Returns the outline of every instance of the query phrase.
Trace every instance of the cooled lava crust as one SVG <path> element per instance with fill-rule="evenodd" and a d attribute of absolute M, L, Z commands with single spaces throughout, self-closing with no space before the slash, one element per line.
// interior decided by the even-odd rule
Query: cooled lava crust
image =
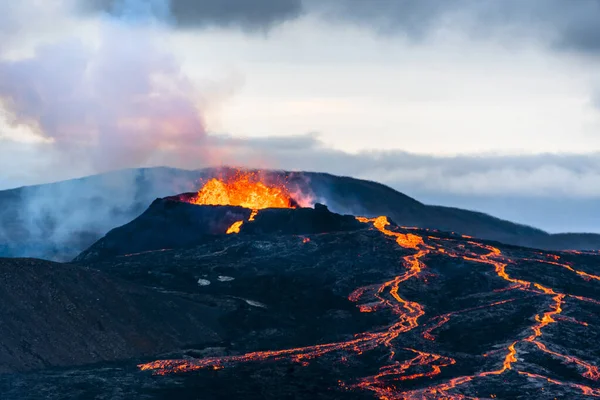
<path fill-rule="evenodd" d="M 37 373 L 16 378 L 3 388 L 9 395 L 51 387 L 61 391 L 77 388 L 88 396 L 112 390 L 126 396 L 154 398 L 253 399 L 467 399 L 476 398 L 521 399 L 587 398 L 600 397 L 599 371 L 600 347 L 600 256 L 576 252 L 549 252 L 488 242 L 456 234 L 398 227 L 384 217 L 368 219 L 334 214 L 320 206 L 315 209 L 261 209 L 252 221 L 252 210 L 226 206 L 200 206 L 165 198 L 154 202 L 147 212 L 126 226 L 114 230 L 77 259 L 80 264 L 122 279 L 207 306 L 219 317 L 207 326 L 219 336 L 211 346 L 190 343 L 186 348 L 142 360 L 124 361 L 116 366 Z M 238 233 L 226 234 L 226 226 L 239 218 L 242 222 Z"/>

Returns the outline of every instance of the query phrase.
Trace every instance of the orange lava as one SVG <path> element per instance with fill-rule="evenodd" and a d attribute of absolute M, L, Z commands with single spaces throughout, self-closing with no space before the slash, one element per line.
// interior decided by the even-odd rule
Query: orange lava
<path fill-rule="evenodd" d="M 312 359 L 334 352 L 341 352 L 339 360 L 347 360 L 349 354 L 359 355 L 378 348 L 387 350 L 386 360 L 375 375 L 363 377 L 353 384 L 340 383 L 345 389 L 359 389 L 371 391 L 381 400 L 447 399 L 452 400 L 472 398 L 455 392 L 462 385 L 473 380 L 500 375 L 512 370 L 526 378 L 577 389 L 587 396 L 600 397 L 600 389 L 577 383 L 563 382 L 550 377 L 526 371 L 518 356 L 520 350 L 536 349 L 567 364 L 574 365 L 583 378 L 593 381 L 600 381 L 600 372 L 597 366 L 573 356 L 561 353 L 542 342 L 544 327 L 561 322 L 586 324 L 561 315 L 567 297 L 577 300 L 600 304 L 598 300 L 563 293 L 539 283 L 511 277 L 506 268 L 516 262 L 508 258 L 496 247 L 478 242 L 467 236 L 462 236 L 460 240 L 468 239 L 466 243 L 458 243 L 457 239 L 396 232 L 388 228 L 389 222 L 385 216 L 374 218 L 357 217 L 362 223 L 369 224 L 410 253 L 402 258 L 405 271 L 389 281 L 357 288 L 347 298 L 356 303 L 361 312 L 374 312 L 386 310 L 394 315 L 394 322 L 384 329 L 358 334 L 351 340 L 283 350 L 253 352 L 241 355 L 190 360 L 160 360 L 138 366 L 143 370 L 150 370 L 159 375 L 205 369 L 218 369 L 244 362 L 288 360 L 305 365 Z M 442 369 L 457 364 L 456 360 L 447 356 L 410 348 L 403 348 L 403 352 L 415 354 L 412 358 L 404 359 L 397 354 L 393 343 L 402 334 L 421 326 L 420 336 L 431 341 L 437 340 L 433 332 L 457 315 L 488 307 L 493 307 L 531 297 L 547 298 L 547 309 L 535 317 L 527 330 L 503 345 L 503 349 L 491 351 L 481 356 L 497 364 L 491 369 L 453 378 L 438 384 L 418 389 L 404 390 L 399 382 L 428 378 L 441 374 Z M 507 287 L 493 292 L 510 291 L 521 291 L 527 293 L 526 297 L 507 299 L 431 317 L 427 322 L 427 329 L 418 322 L 426 311 L 424 306 L 403 296 L 400 289 L 403 282 L 413 278 L 424 278 L 422 273 L 426 266 L 423 259 L 431 254 L 437 254 L 489 266 L 495 275 L 507 283 Z M 548 254 L 545 260 L 518 259 L 518 261 L 534 261 L 565 269 L 587 280 L 600 280 L 600 277 L 576 269 L 570 264 L 560 262 L 560 256 Z M 238 231 L 244 221 L 237 221 L 228 231 Z M 489 356 L 500 352 L 501 357 L 497 359 Z M 437 242 L 435 246 L 427 244 L 424 240 Z"/>
<path fill-rule="evenodd" d="M 253 222 L 259 210 L 267 208 L 296 208 L 296 204 L 290 195 L 287 189 L 284 185 L 274 185 L 263 182 L 257 172 L 249 172 L 238 170 L 232 178 L 228 179 L 221 179 L 213 178 L 206 182 L 194 198 L 190 200 L 190 203 L 200 205 L 222 205 L 239 206 L 253 210 L 248 220 Z M 235 222 L 227 229 L 226 234 L 236 234 L 240 232 L 240 229 L 244 221 L 240 220 Z"/>
<path fill-rule="evenodd" d="M 227 228 L 226 234 L 238 233 L 240 232 L 240 228 L 244 221 L 242 220 L 234 222 L 228 229 Z"/>
<path fill-rule="evenodd" d="M 397 321 L 385 330 L 376 332 L 368 332 L 358 335 L 352 340 L 305 347 L 273 351 L 262 351 L 233 356 L 195 360 L 160 360 L 138 366 L 143 370 L 151 370 L 160 375 L 233 365 L 242 362 L 287 359 L 304 364 L 309 360 L 334 351 L 343 351 L 360 354 L 382 346 L 389 348 L 389 360 L 394 360 L 395 353 L 390 343 L 401 334 L 419 326 L 417 321 L 425 312 L 420 304 L 402 298 L 399 293 L 399 284 L 418 275 L 424 265 L 419 260 L 429 252 L 421 239 L 418 235 L 397 233 L 386 229 L 388 222 L 386 217 L 381 218 L 370 220 L 361 218 L 360 221 L 367 223 L 371 222 L 385 235 L 393 237 L 398 244 L 405 248 L 417 250 L 416 253 L 404 257 L 406 272 L 383 284 L 370 286 L 350 296 L 353 301 L 359 301 L 367 292 L 374 297 L 373 308 L 387 308 L 397 316 Z M 382 376 L 404 375 L 411 365 L 431 366 L 432 370 L 428 373 L 410 374 L 406 379 L 414 379 L 409 376 L 430 376 L 437 374 L 442 367 L 454 363 L 453 359 L 433 354 L 411 350 L 419 355 L 408 362 L 409 364 L 394 362 L 389 366 L 382 368 Z M 359 386 L 373 390 L 365 379 Z"/>
<path fill-rule="evenodd" d="M 200 205 L 223 205 L 240 206 L 254 210 L 258 210 L 268 208 L 294 208 L 294 202 L 288 191 L 284 185 L 270 185 L 262 181 L 257 173 L 241 171 L 237 171 L 234 177 L 230 179 L 210 179 L 198 192 L 196 196 L 191 202 Z"/>

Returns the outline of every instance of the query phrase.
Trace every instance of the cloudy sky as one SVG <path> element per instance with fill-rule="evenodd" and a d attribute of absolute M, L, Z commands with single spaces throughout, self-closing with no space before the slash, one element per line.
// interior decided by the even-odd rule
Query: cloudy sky
<path fill-rule="evenodd" d="M 213 0 L 26 0 L 0 3 L 0 188 L 64 179 L 126 167 L 168 165 L 189 168 L 225 164 L 326 171 L 381 181 L 425 202 L 472 208 L 553 231 L 600 231 L 600 7 L 599 0 Z"/>

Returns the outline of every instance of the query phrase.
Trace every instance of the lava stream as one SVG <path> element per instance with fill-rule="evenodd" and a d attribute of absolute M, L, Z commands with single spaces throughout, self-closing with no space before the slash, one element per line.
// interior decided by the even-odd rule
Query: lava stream
<path fill-rule="evenodd" d="M 535 282 L 531 282 L 510 277 L 506 271 L 508 259 L 504 258 L 500 250 L 492 246 L 470 241 L 470 244 L 490 252 L 483 255 L 472 253 L 461 256 L 464 260 L 494 265 L 496 274 L 501 278 L 512 284 L 511 289 L 529 291 L 543 295 L 550 295 L 552 300 L 548 311 L 535 317 L 536 323 L 530 328 L 532 333 L 521 341 L 514 341 L 508 347 L 501 369 L 481 372 L 474 375 L 455 378 L 445 383 L 429 388 L 403 393 L 395 397 L 386 397 L 386 399 L 407 399 L 426 398 L 430 395 L 443 394 L 445 398 L 458 399 L 462 397 L 448 394 L 448 391 L 477 378 L 501 374 L 513 368 L 513 364 L 518 363 L 516 345 L 521 342 L 530 342 L 537 346 L 541 351 L 561 359 L 566 362 L 575 364 L 584 370 L 582 376 L 592 380 L 600 380 L 600 374 L 597 367 L 575 357 L 558 353 L 550 350 L 538 340 L 542 335 L 542 329 L 550 324 L 557 322 L 555 316 L 562 312 L 562 305 L 566 295 L 556 292 L 552 289 Z M 553 384 L 569 386 L 581 390 L 584 395 L 600 397 L 600 390 L 583 385 L 570 383 L 565 383 L 545 376 L 524 371 L 516 371 L 522 375 L 536 379 L 543 379 Z M 444 324 L 449 319 L 449 315 L 441 316 Z M 577 296 L 572 296 L 584 301 L 593 300 Z M 572 272 L 579 272 L 571 268 Z M 561 263 L 559 266 L 564 267 Z"/>
<path fill-rule="evenodd" d="M 584 395 L 600 397 L 600 390 L 580 384 L 566 383 L 546 376 L 517 369 L 519 347 L 527 343 L 531 344 L 544 353 L 574 365 L 581 370 L 583 377 L 595 381 L 600 379 L 600 372 L 597 367 L 576 357 L 556 352 L 540 341 L 545 327 L 569 318 L 560 318 L 566 297 L 596 304 L 600 302 L 586 297 L 564 294 L 539 283 L 511 277 L 505 269 L 515 261 L 504 256 L 498 248 L 469 239 L 467 244 L 483 252 L 469 251 L 463 243 L 456 246 L 447 248 L 427 245 L 421 236 L 411 233 L 399 233 L 388 229 L 389 222 L 386 217 L 369 218 L 357 217 L 359 221 L 371 224 L 383 234 L 394 239 L 398 245 L 415 252 L 402 258 L 406 272 L 386 282 L 358 288 L 349 295 L 348 300 L 358 303 L 359 311 L 372 312 L 387 309 L 395 315 L 396 321 L 384 330 L 359 334 L 352 340 L 276 351 L 261 351 L 234 356 L 189 360 L 160 360 L 138 366 L 143 370 L 151 370 L 158 375 L 202 369 L 217 369 L 243 362 L 274 360 L 289 360 L 302 363 L 328 353 L 342 351 L 360 354 L 383 346 L 389 350 L 388 364 L 379 368 L 379 373 L 359 379 L 357 383 L 342 386 L 349 389 L 362 389 L 371 391 L 383 400 L 408 400 L 442 398 L 455 400 L 469 398 L 463 395 L 450 392 L 470 381 L 503 374 L 509 370 L 515 370 L 519 374 L 530 379 L 543 380 L 555 385 L 564 385 L 580 390 Z M 439 384 L 419 389 L 402 391 L 398 389 L 398 382 L 432 377 L 441 373 L 442 368 L 457 364 L 452 358 L 415 349 L 403 349 L 416 355 L 410 359 L 399 362 L 392 343 L 401 334 L 419 327 L 419 320 L 425 313 L 424 307 L 417 302 L 405 299 L 400 293 L 400 285 L 409 279 L 419 277 L 425 266 L 423 259 L 432 252 L 463 260 L 492 266 L 496 275 L 508 283 L 508 287 L 496 291 L 517 290 L 527 292 L 529 296 L 548 296 L 549 302 L 548 309 L 536 316 L 527 336 L 513 339 L 507 345 L 499 368 L 453 378 Z M 438 321 L 420 334 L 425 338 L 434 341 L 436 337 L 431 333 L 459 314 L 516 301 L 516 297 L 504 300 L 435 316 L 429 321 Z M 588 280 L 600 280 L 598 276 L 576 270 L 569 264 L 559 262 L 560 256 L 546 255 L 554 261 L 523 259 L 519 261 L 535 261 L 566 269 Z M 443 244 L 451 242 L 456 243 L 455 239 L 425 236 Z M 250 220 L 254 218 L 259 207 L 250 207 L 254 210 Z M 239 221 L 238 230 L 243 221 Z"/>
<path fill-rule="evenodd" d="M 398 321 L 382 332 L 368 332 L 356 335 L 355 339 L 348 341 L 274 351 L 260 351 L 237 356 L 191 360 L 161 360 L 139 365 L 141 370 L 151 370 L 160 375 L 209 368 L 213 369 L 244 362 L 287 359 L 298 362 L 303 362 L 334 351 L 347 351 L 360 354 L 381 346 L 389 347 L 391 361 L 394 357 L 394 351 L 391 347 L 391 342 L 401 334 L 413 329 L 419 325 L 417 321 L 425 312 L 420 304 L 403 299 L 398 293 L 400 283 L 418 275 L 424 266 L 420 260 L 429 251 L 419 236 L 411 234 L 403 234 L 387 230 L 386 227 L 389 223 L 384 216 L 371 220 L 364 218 L 358 219 L 362 222 L 366 223 L 370 222 L 385 235 L 394 237 L 397 243 L 403 247 L 418 250 L 415 254 L 404 257 L 404 262 L 407 272 L 393 279 L 378 286 L 367 287 L 356 291 L 349 296 L 352 301 L 358 301 L 366 293 L 376 288 L 374 295 L 377 303 L 390 309 L 398 317 Z M 425 359 L 423 351 L 418 361 L 424 365 L 440 359 L 447 361 L 433 367 L 432 373 L 437 374 L 442 366 L 454 363 L 450 358 L 431 354 Z M 415 363 L 414 359 L 407 361 L 405 367 L 401 364 L 394 364 L 399 366 L 388 371 L 387 375 L 391 375 L 391 370 L 401 373 Z M 368 378 L 359 385 L 363 387 L 368 387 Z"/>

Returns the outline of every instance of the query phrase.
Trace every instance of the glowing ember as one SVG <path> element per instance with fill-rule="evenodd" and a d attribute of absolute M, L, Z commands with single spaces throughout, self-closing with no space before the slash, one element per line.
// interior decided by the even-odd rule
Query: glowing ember
<path fill-rule="evenodd" d="M 284 185 L 271 186 L 261 181 L 256 173 L 239 171 L 233 178 L 224 180 L 214 178 L 209 180 L 200 190 L 197 195 L 191 202 L 200 205 L 223 205 L 240 206 L 254 210 L 269 208 L 295 208 L 295 203 Z"/>

